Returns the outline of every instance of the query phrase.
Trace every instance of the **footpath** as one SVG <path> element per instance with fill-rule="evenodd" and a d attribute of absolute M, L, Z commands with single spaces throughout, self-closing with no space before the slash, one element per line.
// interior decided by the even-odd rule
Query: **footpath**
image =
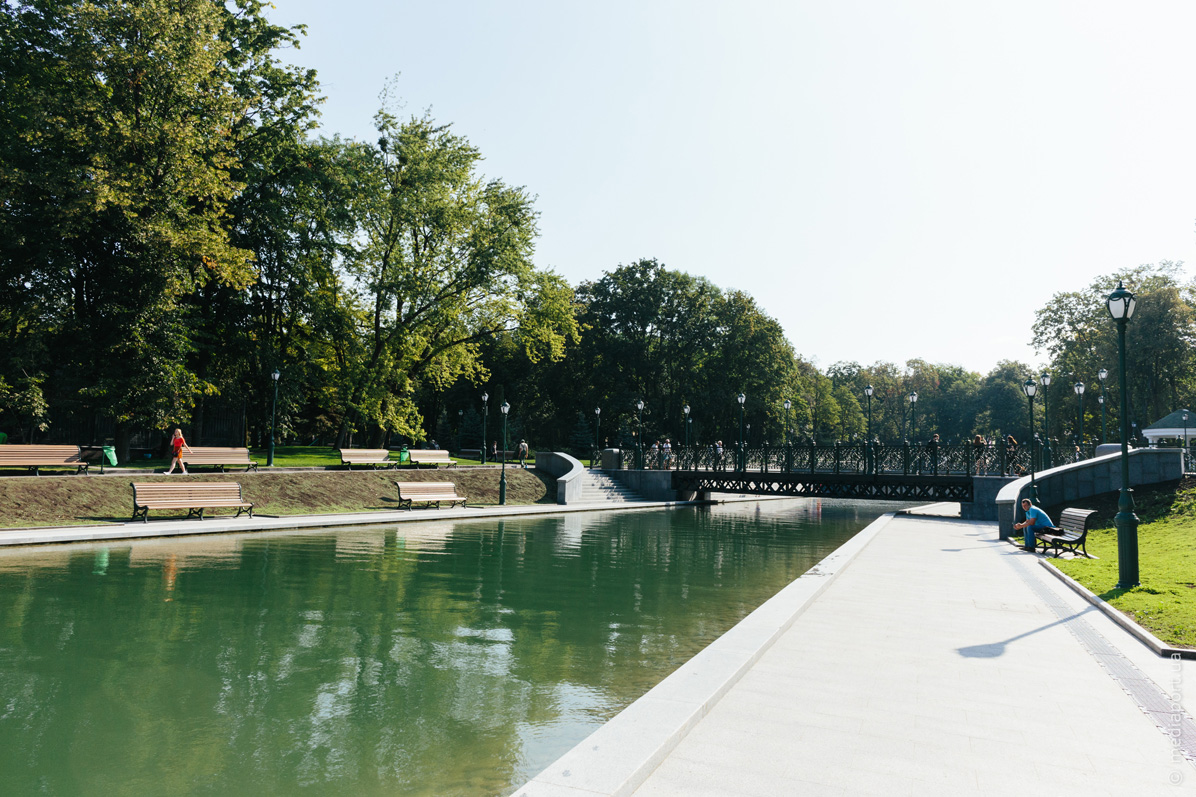
<path fill-rule="evenodd" d="M 996 524 L 913 516 L 882 517 L 515 793 L 524 797 L 762 795 L 1163 795 L 1196 792 L 1196 725 L 1196 662 L 1160 658 L 1073 592 L 1041 564 L 1041 558 L 998 540 Z"/>

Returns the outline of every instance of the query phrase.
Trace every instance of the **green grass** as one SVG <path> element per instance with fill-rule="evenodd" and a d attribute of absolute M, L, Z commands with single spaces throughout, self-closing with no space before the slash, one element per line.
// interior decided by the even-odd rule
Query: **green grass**
<path fill-rule="evenodd" d="M 1196 647 L 1196 479 L 1186 479 L 1181 483 L 1164 488 L 1135 491 L 1136 511 L 1142 521 L 1138 529 L 1140 586 L 1131 589 L 1117 589 L 1118 571 L 1117 533 L 1112 523 L 1117 494 L 1102 496 L 1088 508 L 1098 508 L 1098 528 L 1088 532 L 1087 549 L 1097 560 L 1076 559 L 1055 561 L 1061 570 L 1125 613 L 1166 643 L 1186 647 Z"/>

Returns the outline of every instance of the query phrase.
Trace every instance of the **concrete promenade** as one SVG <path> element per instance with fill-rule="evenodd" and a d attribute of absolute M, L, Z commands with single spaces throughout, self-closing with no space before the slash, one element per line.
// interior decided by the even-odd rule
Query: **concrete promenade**
<path fill-rule="evenodd" d="M 1160 658 L 1065 586 L 1033 556 L 997 539 L 997 524 L 913 516 L 881 519 L 810 574 L 799 580 L 514 794 L 530 797 L 634 794 L 640 797 L 727 795 L 1154 795 L 1196 793 L 1196 726 L 1190 718 L 1196 702 L 1196 663 Z"/>

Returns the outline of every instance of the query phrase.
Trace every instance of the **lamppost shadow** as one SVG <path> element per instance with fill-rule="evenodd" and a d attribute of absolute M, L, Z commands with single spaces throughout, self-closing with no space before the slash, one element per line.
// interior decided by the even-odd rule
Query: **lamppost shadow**
<path fill-rule="evenodd" d="M 1007 646 L 1014 642 L 1053 627 L 1064 624 L 1091 611 L 1095 611 L 1095 608 L 1090 606 L 1076 613 L 1002 641 L 958 648 L 956 650 L 960 656 L 968 658 L 997 658 L 1005 654 Z"/>

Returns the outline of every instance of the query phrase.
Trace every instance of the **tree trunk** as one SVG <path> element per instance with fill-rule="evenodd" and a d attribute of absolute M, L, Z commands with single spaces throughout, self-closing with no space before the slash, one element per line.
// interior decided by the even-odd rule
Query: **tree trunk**
<path fill-rule="evenodd" d="M 118 462 L 127 463 L 130 458 L 130 440 L 131 434 L 127 424 L 122 422 L 117 422 L 115 425 L 114 437 L 115 449 Z"/>

